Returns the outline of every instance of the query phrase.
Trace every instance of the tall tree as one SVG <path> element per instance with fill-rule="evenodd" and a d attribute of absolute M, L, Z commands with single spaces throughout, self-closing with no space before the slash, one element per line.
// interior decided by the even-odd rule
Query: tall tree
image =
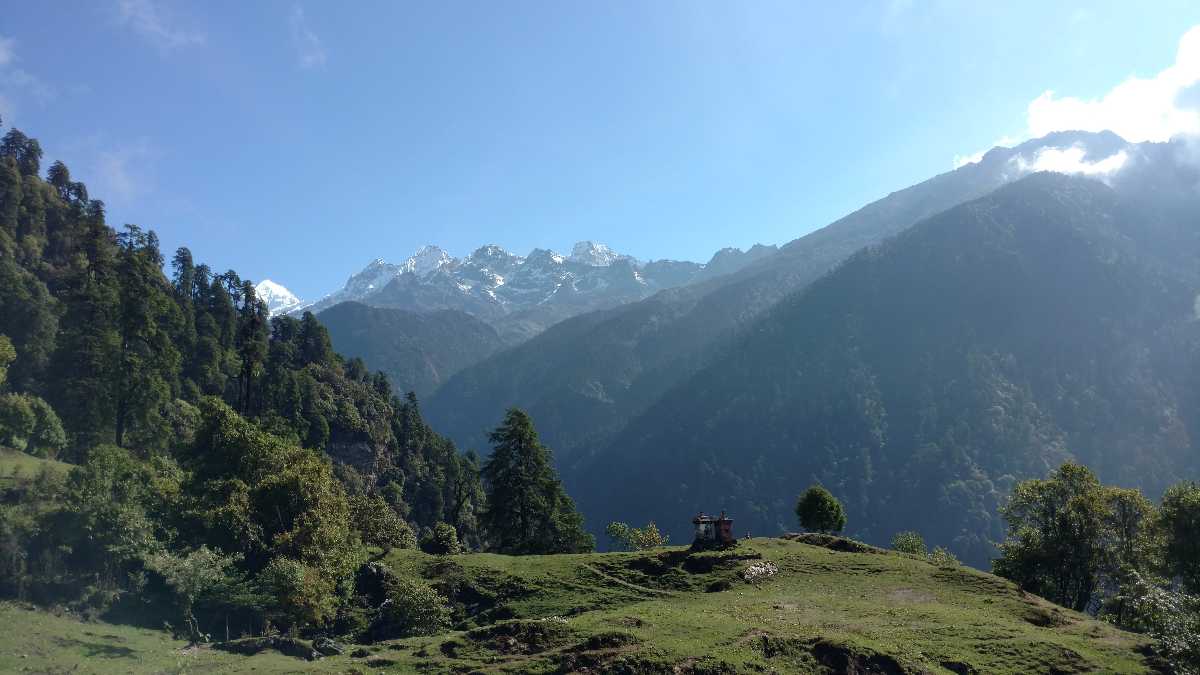
<path fill-rule="evenodd" d="M 494 448 L 482 471 L 487 490 L 487 504 L 482 519 L 491 547 L 498 552 L 513 554 L 534 554 L 585 552 L 594 549 L 594 538 L 584 530 L 582 517 L 577 511 L 573 502 L 565 492 L 552 466 L 550 450 L 541 444 L 531 418 L 522 410 L 511 408 L 507 412 L 503 423 L 489 435 Z"/>
<path fill-rule="evenodd" d="M 268 350 L 268 317 L 265 304 L 257 299 L 253 283 L 247 280 L 242 282 L 240 293 L 242 300 L 238 321 L 237 348 L 241 361 L 239 376 L 238 409 L 242 414 L 251 414 L 255 409 L 258 382 L 264 373 L 264 366 Z"/>
<path fill-rule="evenodd" d="M 1008 524 L 1008 538 L 1000 545 L 1002 557 L 994 561 L 993 568 L 997 574 L 1013 580 L 1027 590 L 1079 611 L 1087 609 L 1099 587 L 1105 564 L 1111 555 L 1106 534 L 1112 517 L 1111 504 L 1102 485 L 1091 470 L 1079 464 L 1066 463 L 1045 479 L 1028 480 L 1018 484 L 1002 513 Z"/>
<path fill-rule="evenodd" d="M 1190 593 L 1200 594 L 1200 484 L 1188 480 L 1170 487 L 1162 499 L 1161 522 L 1166 541 L 1165 555 L 1168 572 L 1181 580 Z"/>
<path fill-rule="evenodd" d="M 178 310 L 166 292 L 161 272 L 162 261 L 155 235 L 128 224 L 125 231 L 118 238 L 120 249 L 119 263 L 120 297 L 118 324 L 120 339 L 119 363 L 116 375 L 114 441 L 119 446 L 125 446 L 127 433 L 133 428 L 145 435 L 145 440 L 152 443 L 162 439 L 160 409 L 172 396 L 171 386 L 179 369 L 179 355 L 171 339 L 169 328 Z"/>

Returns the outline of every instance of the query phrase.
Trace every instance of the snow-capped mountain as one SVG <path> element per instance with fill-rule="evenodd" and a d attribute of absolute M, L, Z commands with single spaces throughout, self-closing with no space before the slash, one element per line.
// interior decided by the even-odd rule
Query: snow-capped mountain
<path fill-rule="evenodd" d="M 446 265 L 453 263 L 454 259 L 445 251 L 437 246 L 428 245 L 421 248 L 400 265 L 401 272 L 410 272 L 420 277 L 424 277 Z"/>
<path fill-rule="evenodd" d="M 303 305 L 302 301 L 287 288 L 271 280 L 267 279 L 258 283 L 255 287 L 256 296 L 266 303 L 270 315 L 284 314 Z"/>
<path fill-rule="evenodd" d="M 426 245 L 399 265 L 376 260 L 349 278 L 344 287 L 311 305 L 296 305 L 290 312 L 319 311 L 345 301 L 358 301 L 369 305 L 419 311 L 453 309 L 467 312 L 495 325 L 508 339 L 519 340 L 573 315 L 641 299 L 656 292 L 710 276 L 704 273 L 706 266 L 695 262 L 659 261 L 644 263 L 598 242 L 585 241 L 575 244 L 569 257 L 547 249 L 535 249 L 525 256 L 516 255 L 496 245 L 482 246 L 464 258 L 454 258 L 438 246 Z M 723 259 L 738 259 L 736 248 L 723 253 Z M 724 273 L 734 266 L 724 260 L 717 267 Z M 758 255 L 745 255 L 747 263 Z"/>
<path fill-rule="evenodd" d="M 582 264 L 593 266 L 608 266 L 617 260 L 629 257 L 617 253 L 605 244 L 588 241 L 583 241 L 575 244 L 569 259 Z"/>

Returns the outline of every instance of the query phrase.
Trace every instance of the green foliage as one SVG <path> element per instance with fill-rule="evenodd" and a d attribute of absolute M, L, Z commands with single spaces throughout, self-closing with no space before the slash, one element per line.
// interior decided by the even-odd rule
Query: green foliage
<path fill-rule="evenodd" d="M 202 545 L 197 549 L 181 555 L 162 552 L 146 558 L 146 567 L 159 574 L 176 595 L 177 601 L 193 642 L 200 641 L 202 634 L 194 613 L 198 605 L 223 603 L 236 594 L 245 586 L 245 578 L 235 566 L 241 559 L 239 555 L 226 555 Z"/>
<path fill-rule="evenodd" d="M 633 528 L 623 522 L 612 522 L 607 526 L 605 531 L 610 540 L 611 546 L 617 550 L 642 551 L 664 546 L 669 543 L 669 538 L 660 531 L 654 521 L 650 521 L 644 528 Z"/>
<path fill-rule="evenodd" d="M 351 522 L 350 507 L 342 485 L 334 479 L 330 465 L 313 451 L 298 447 L 264 432 L 216 399 L 202 401 L 203 425 L 184 460 L 192 475 L 184 486 L 191 513 L 195 515 L 206 542 L 218 544 L 224 550 L 242 553 L 251 572 L 262 569 L 279 602 L 280 619 L 308 623 L 330 619 L 335 609 L 335 590 L 348 581 L 362 556 Z"/>
<path fill-rule="evenodd" d="M 350 498 L 351 511 L 355 529 L 359 531 L 365 544 L 379 548 L 386 554 L 395 548 L 412 548 L 416 545 L 415 536 L 411 527 L 399 516 L 391 505 L 380 495 L 356 495 Z"/>
<path fill-rule="evenodd" d="M 625 550 L 628 545 L 628 539 L 630 527 L 627 523 L 615 521 L 608 523 L 605 529 L 605 533 L 609 540 L 610 547 L 615 550 Z"/>
<path fill-rule="evenodd" d="M 892 549 L 900 552 L 923 557 L 927 555 L 927 548 L 923 538 L 918 532 L 912 531 L 905 531 L 896 534 L 893 538 L 891 543 Z"/>
<path fill-rule="evenodd" d="M 447 523 L 442 522 L 436 524 L 422 539 L 420 543 L 421 550 L 429 554 L 442 555 L 456 555 L 462 552 L 462 548 L 458 539 L 457 533 L 453 527 Z"/>
<path fill-rule="evenodd" d="M 9 367 L 16 359 L 16 352 L 11 340 L 5 335 L 0 334 L 0 387 L 4 384 L 7 377 L 7 372 Z"/>
<path fill-rule="evenodd" d="M 447 629 L 450 624 L 451 613 L 446 599 L 426 583 L 420 580 L 402 577 L 395 577 L 388 580 L 385 584 L 386 601 L 382 607 L 375 631 L 378 637 L 404 637 L 424 635 L 434 635 Z"/>
<path fill-rule="evenodd" d="M 1170 663 L 1173 672 L 1188 674 L 1200 673 L 1200 598 L 1175 590 L 1163 588 L 1136 571 L 1132 571 L 1116 596 L 1107 605 L 1103 615 L 1121 628 L 1153 636 L 1159 645 L 1159 652 Z"/>
<path fill-rule="evenodd" d="M 1180 578 L 1187 589 L 1194 594 L 1200 594 L 1200 483 L 1185 481 L 1169 488 L 1163 498 L 1161 508 L 1161 526 L 1165 539 L 1165 561 L 1168 572 Z"/>
<path fill-rule="evenodd" d="M 162 260 L 156 235 L 127 224 L 125 231 L 118 235 L 119 250 L 117 272 L 121 281 L 116 323 L 120 340 L 112 397 L 115 402 L 114 440 L 117 445 L 126 445 L 127 435 L 141 448 L 154 449 L 164 441 L 168 433 L 161 416 L 162 407 L 171 399 L 171 385 L 178 376 L 180 361 L 170 330 L 179 319 L 179 311 L 167 291 L 168 286 L 161 272 Z"/>
<path fill-rule="evenodd" d="M 796 504 L 795 512 L 802 527 L 810 531 L 826 533 L 838 533 L 844 529 L 846 522 L 846 516 L 842 504 L 830 492 L 820 485 L 812 485 L 799 498 Z"/>
<path fill-rule="evenodd" d="M 36 456 L 53 458 L 66 446 L 67 440 L 62 424 L 52 408 L 41 398 L 27 394 L 0 394 L 0 445 L 22 450 Z"/>
<path fill-rule="evenodd" d="M 497 551 L 517 555 L 584 552 L 594 549 L 594 538 L 584 530 L 582 517 L 576 510 L 573 502 L 566 494 L 552 467 L 550 451 L 540 443 L 532 421 L 526 413 L 514 408 L 507 412 L 503 423 L 491 433 L 493 451 L 483 468 L 483 476 L 488 489 L 487 506 L 482 518 L 492 548 Z"/>
<path fill-rule="evenodd" d="M 937 546 L 928 554 L 928 558 L 931 563 L 939 567 L 955 567 L 961 564 L 959 559 L 949 550 L 944 547 Z"/>
<path fill-rule="evenodd" d="M 1011 499 L 1002 511 L 1009 528 L 1008 536 L 1001 546 L 1001 557 L 993 562 L 995 572 L 1016 582 L 1026 589 L 1077 610 L 1086 609 L 1095 601 L 1105 579 L 1118 579 L 1129 568 L 1146 567 L 1153 557 L 1149 538 L 1154 517 L 1152 505 L 1136 491 L 1104 487 L 1089 468 L 1066 462 L 1048 478 L 1021 482 L 1014 489 Z"/>
<path fill-rule="evenodd" d="M 338 599 L 335 595 L 337 580 L 330 578 L 319 570 L 287 556 L 280 555 L 271 559 L 258 576 L 258 582 L 269 598 L 268 616 L 278 624 L 292 629 L 322 623 L 332 618 L 336 612 Z"/>

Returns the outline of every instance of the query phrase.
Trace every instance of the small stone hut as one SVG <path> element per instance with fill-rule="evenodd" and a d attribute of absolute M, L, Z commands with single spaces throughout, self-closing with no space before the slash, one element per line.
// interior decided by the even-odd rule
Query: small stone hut
<path fill-rule="evenodd" d="M 701 512 L 692 521 L 695 527 L 695 533 L 693 547 L 700 548 L 709 548 L 730 546 L 736 543 L 732 530 L 733 520 L 722 511 L 720 516 L 710 516 Z"/>

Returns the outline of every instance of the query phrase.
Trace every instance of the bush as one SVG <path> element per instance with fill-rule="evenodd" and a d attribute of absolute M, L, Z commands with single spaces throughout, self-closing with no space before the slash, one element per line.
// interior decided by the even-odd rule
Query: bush
<path fill-rule="evenodd" d="M 627 524 L 619 522 L 610 523 L 606 528 L 606 533 L 610 540 L 614 549 L 640 551 L 667 545 L 670 537 L 663 535 L 654 522 L 650 521 L 644 528 L 631 528 Z"/>
<path fill-rule="evenodd" d="M 830 492 L 820 485 L 812 485 L 800 496 L 795 509 L 800 523 L 803 528 L 810 531 L 825 533 L 838 533 L 844 529 L 846 522 L 846 516 L 843 506 Z"/>
<path fill-rule="evenodd" d="M 444 522 L 439 522 L 421 539 L 420 548 L 426 553 L 436 555 L 457 555 L 463 551 L 457 536 L 457 532 L 453 526 Z"/>
<path fill-rule="evenodd" d="M 893 550 L 903 553 L 923 557 L 927 556 L 927 548 L 922 536 L 918 532 L 912 531 L 905 531 L 897 534 L 893 537 L 891 545 Z"/>
<path fill-rule="evenodd" d="M 377 494 L 372 496 L 358 495 L 350 499 L 351 515 L 355 528 L 359 530 L 364 543 L 380 548 L 386 554 L 395 548 L 410 549 L 416 546 L 415 536 L 410 526 L 396 512 L 384 498 Z"/>
<path fill-rule="evenodd" d="M 337 599 L 334 584 L 331 580 L 322 576 L 319 571 L 296 560 L 283 556 L 278 556 L 271 560 L 260 574 L 258 579 L 262 587 L 270 596 L 274 605 L 270 613 L 275 621 L 285 626 L 296 627 L 319 623 L 333 616 L 336 610 Z"/>
<path fill-rule="evenodd" d="M 1200 673 L 1200 598 L 1177 591 L 1165 589 L 1143 577 L 1135 571 L 1131 571 L 1128 580 L 1122 585 L 1119 593 L 1106 604 L 1103 615 L 1121 628 L 1150 635 L 1158 642 L 1160 652 L 1171 666 L 1174 673 Z"/>
<path fill-rule="evenodd" d="M 947 549 L 939 546 L 934 549 L 928 556 L 929 561 L 933 564 L 939 567 L 952 567 L 960 565 L 959 559 L 951 552 Z"/>
<path fill-rule="evenodd" d="M 388 579 L 386 583 L 386 599 L 380 608 L 380 613 L 370 631 L 372 639 L 377 640 L 436 634 L 449 628 L 451 621 L 451 611 L 445 598 L 423 581 L 407 578 L 397 577 Z"/>

